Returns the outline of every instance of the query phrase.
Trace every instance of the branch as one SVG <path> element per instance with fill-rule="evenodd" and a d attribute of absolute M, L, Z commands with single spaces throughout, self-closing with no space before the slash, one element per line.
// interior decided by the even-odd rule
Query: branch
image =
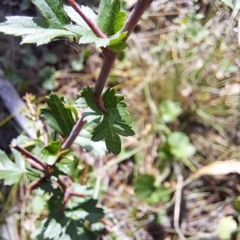
<path fill-rule="evenodd" d="M 31 167 L 32 167 L 38 170 L 43 172 L 44 174 L 46 170 L 42 165 L 40 165 L 31 159 L 30 159 L 26 157 L 26 158 L 23 159 L 31 165 Z"/>
<path fill-rule="evenodd" d="M 71 6 L 83 19 L 91 29 L 97 37 L 102 38 L 107 38 L 107 36 L 94 24 L 90 18 L 88 18 L 82 10 L 80 6 L 74 1 L 76 0 L 68 0 L 68 1 Z"/>
<path fill-rule="evenodd" d="M 27 157 L 25 160 L 33 167 L 43 172 L 47 171 L 46 170 L 46 166 L 41 162 L 41 160 L 29 152 L 25 149 L 21 147 L 20 146 L 15 144 L 11 144 L 10 146 L 20 152 L 23 156 Z M 26 159 L 28 158 L 30 158 L 30 159 Z"/>
<path fill-rule="evenodd" d="M 104 58 L 101 70 L 96 82 L 94 89 L 94 98 L 96 103 L 103 112 L 103 113 L 107 114 L 107 111 L 102 100 L 101 94 L 107 81 L 109 75 L 115 61 L 117 57 L 118 53 L 112 51 L 106 48 L 102 48 Z M 125 23 L 121 31 L 122 32 L 128 32 L 124 40 L 125 42 L 129 36 L 132 32 L 142 15 L 148 7 L 153 0 L 139 0 L 130 14 Z M 73 143 L 76 138 L 83 127 L 85 123 L 82 116 L 81 116 L 73 128 L 70 134 L 65 141 L 62 146 L 62 150 L 69 148 Z M 76 4 L 74 0 L 68 0 L 69 4 L 75 9 L 88 25 L 97 36 L 103 38 L 107 38 L 101 31 L 90 19 L 85 16 L 80 7 Z"/>
<path fill-rule="evenodd" d="M 29 190 L 31 190 L 38 186 L 39 185 L 44 181 L 46 180 L 46 179 L 45 175 L 44 177 L 39 178 L 35 180 L 25 188 L 25 192 Z"/>
<path fill-rule="evenodd" d="M 122 32 L 128 32 L 125 38 L 125 42 L 126 41 L 134 29 L 138 22 L 141 18 L 143 14 L 149 6 L 153 0 L 139 0 L 130 14 L 125 23 L 121 31 Z"/>
<path fill-rule="evenodd" d="M 64 193 L 63 200 L 61 208 L 61 213 L 63 213 L 65 209 L 70 196 L 70 191 L 69 193 L 68 189 L 65 189 Z"/>
<path fill-rule="evenodd" d="M 25 149 L 20 146 L 15 144 L 11 144 L 11 147 L 15 148 L 17 150 L 23 154 L 21 155 L 23 155 L 30 158 L 39 164 L 43 166 L 43 165 L 40 159 L 35 156 Z"/>
<path fill-rule="evenodd" d="M 106 110 L 102 101 L 101 95 L 104 87 L 106 83 L 111 70 L 114 63 L 117 57 L 118 53 L 113 52 L 107 49 L 105 49 L 103 50 L 104 58 L 101 70 L 96 82 L 94 89 L 94 95 L 95 101 L 96 103 L 103 112 L 106 113 Z"/>
<path fill-rule="evenodd" d="M 69 148 L 73 143 L 76 138 L 83 127 L 85 123 L 84 119 L 83 121 L 83 116 L 81 115 L 76 123 L 73 127 L 70 134 L 67 138 L 63 144 L 61 148 L 61 150 L 65 150 Z"/>
<path fill-rule="evenodd" d="M 94 94 L 95 102 L 104 113 L 107 113 L 103 103 L 102 100 L 101 95 L 104 87 L 106 83 L 111 70 L 114 63 L 117 57 L 118 53 L 113 52 L 107 49 L 103 49 L 104 61 L 99 75 L 94 88 Z M 124 40 L 125 41 L 127 40 L 129 36 L 132 32 L 143 14 L 149 6 L 152 1 L 153 0 L 139 0 L 130 14 L 125 23 L 121 31 L 122 32 L 126 32 L 127 30 L 127 34 Z"/>

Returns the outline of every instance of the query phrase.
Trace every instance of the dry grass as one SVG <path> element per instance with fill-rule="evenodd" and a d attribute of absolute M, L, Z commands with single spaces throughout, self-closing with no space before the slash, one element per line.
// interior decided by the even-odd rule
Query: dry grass
<path fill-rule="evenodd" d="M 107 186 L 110 197 L 106 196 L 110 205 L 117 207 L 114 223 L 132 239 L 152 239 L 143 235 L 144 230 L 150 229 L 155 239 L 163 239 L 162 228 L 158 225 L 159 233 L 154 232 L 153 222 L 160 223 L 165 226 L 166 236 L 181 234 L 192 239 L 215 239 L 217 227 L 222 216 L 232 215 L 237 218 L 238 214 L 231 203 L 239 193 L 239 177 L 235 175 L 227 175 L 223 178 L 215 177 L 203 177 L 197 180 L 189 180 L 190 172 L 209 164 L 214 161 L 222 161 L 230 159 L 239 160 L 239 86 L 239 80 L 240 66 L 239 62 L 240 48 L 238 44 L 237 29 L 237 23 L 239 16 L 239 10 L 234 11 L 217 1 L 207 3 L 190 1 L 155 1 L 140 24 L 139 31 L 131 37 L 124 60 L 116 64 L 111 77 L 112 82 L 118 79 L 118 87 L 126 95 L 130 108 L 131 117 L 136 133 L 135 137 L 126 139 L 126 159 L 130 157 L 127 153 L 136 150 L 137 154 L 132 155 L 130 159 L 108 169 L 114 176 L 113 183 Z M 138 176 L 146 173 L 154 175 L 174 192 L 171 202 L 166 204 L 161 203 L 150 206 L 136 199 L 131 185 L 133 180 Z M 163 161 L 158 152 L 170 131 L 183 131 L 190 137 L 197 151 L 195 155 L 189 159 L 182 159 L 176 163 Z M 159 106 L 162 101 L 167 99 L 172 100 L 180 105 L 183 110 L 181 115 L 172 123 L 167 125 L 162 121 Z M 177 195 L 178 187 L 183 187 L 183 193 Z M 182 175 L 186 179 L 183 183 L 178 180 Z M 180 201 L 178 207 L 175 201 Z"/>
<path fill-rule="evenodd" d="M 223 176 L 205 176 L 193 179 L 191 173 L 212 162 L 232 159 L 239 160 L 240 124 L 239 104 L 240 82 L 240 49 L 237 36 L 237 23 L 239 16 L 239 10 L 233 11 L 219 1 L 199 1 L 187 0 L 165 1 L 156 0 L 144 16 L 135 33 L 130 38 L 122 60 L 118 60 L 111 74 L 109 83 L 124 94 L 129 105 L 130 119 L 136 133 L 135 136 L 124 139 L 124 148 L 121 154 L 117 157 L 109 155 L 102 159 L 98 159 L 96 163 L 96 169 L 88 173 L 88 181 L 95 184 L 95 195 L 102 195 L 102 203 L 108 207 L 110 231 L 113 236 L 105 239 L 134 239 L 138 240 L 155 239 L 178 239 L 177 234 L 182 239 L 216 239 L 216 232 L 220 219 L 224 216 L 232 216 L 236 219 L 240 216 L 233 206 L 233 202 L 240 193 L 240 180 L 238 174 L 230 174 Z M 161 202 L 149 205 L 145 201 L 137 199 L 134 194 L 133 181 L 142 174 L 151 174 L 169 190 L 164 193 L 172 199 L 166 203 Z M 183 158 L 178 161 L 162 159 L 159 152 L 170 133 L 178 131 L 183 132 L 188 135 L 197 150 L 196 154 L 188 159 Z M 161 102 L 168 99 L 180 104 L 183 113 L 174 121 L 169 124 L 164 123 L 159 110 Z M 39 216 L 31 216 L 31 212 L 26 206 L 26 212 L 22 212 L 22 222 L 29 218 L 33 219 Z M 22 235 L 27 239 L 27 230 L 22 227 Z M 97 73 L 97 66 L 93 68 Z M 81 75 L 78 81 L 82 81 Z"/>

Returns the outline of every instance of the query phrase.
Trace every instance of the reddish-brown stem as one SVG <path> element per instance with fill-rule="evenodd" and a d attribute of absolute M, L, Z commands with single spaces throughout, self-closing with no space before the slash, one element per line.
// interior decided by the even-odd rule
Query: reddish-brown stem
<path fill-rule="evenodd" d="M 74 182 L 69 176 L 65 176 L 67 177 L 67 181 L 71 184 L 75 183 Z"/>
<path fill-rule="evenodd" d="M 102 38 L 107 38 L 107 36 L 95 25 L 97 24 L 94 24 L 90 18 L 88 18 L 82 10 L 80 6 L 73 0 L 68 0 L 69 3 L 72 7 L 82 18 L 87 24 L 91 29 L 97 37 Z"/>
<path fill-rule="evenodd" d="M 153 0 L 138 0 L 138 1 L 135 6 L 131 12 L 124 25 L 121 31 L 122 32 L 127 32 L 127 34 L 125 38 L 125 42 L 127 40 L 130 34 L 131 34 L 138 22 L 141 18 L 143 14 L 149 6 Z"/>
<path fill-rule="evenodd" d="M 32 159 L 33 160 L 37 163 L 43 166 L 43 165 L 40 159 L 35 156 L 25 149 L 20 146 L 15 144 L 11 144 L 11 148 L 12 147 L 14 148 L 25 156 Z"/>
<path fill-rule="evenodd" d="M 86 165 L 80 179 L 79 183 L 82 185 L 83 185 L 84 181 L 89 169 L 89 167 L 90 166 Z"/>
<path fill-rule="evenodd" d="M 103 112 L 106 113 L 106 109 L 102 100 L 101 95 L 104 87 L 113 65 L 117 57 L 118 53 L 114 52 L 111 51 L 107 49 L 103 49 L 103 53 L 104 59 L 102 67 L 99 75 L 94 88 L 94 95 L 95 101 L 96 103 Z M 126 41 L 140 19 L 142 15 L 148 7 L 152 1 L 153 0 L 139 0 L 130 14 L 125 23 L 121 31 L 122 32 L 127 32 L 127 34 L 124 40 L 125 41 Z"/>
<path fill-rule="evenodd" d="M 60 186 L 62 187 L 63 191 L 67 191 L 65 190 L 69 187 L 67 185 L 62 179 L 58 178 L 58 181 L 57 181 Z"/>
<path fill-rule="evenodd" d="M 44 166 L 43 164 L 40 159 L 39 159 L 35 156 L 29 152 L 25 149 L 21 147 L 18 145 L 12 144 L 11 147 L 12 147 L 18 151 L 24 156 L 26 157 L 25 160 L 27 162 L 33 167 L 36 169 L 41 170 L 39 171 L 45 172 L 46 168 L 45 164 Z"/>
<path fill-rule="evenodd" d="M 44 177 L 37 179 L 30 184 L 25 188 L 25 191 L 31 190 L 38 186 L 39 184 L 40 186 L 40 183 L 44 181 L 45 179 L 46 181 L 46 177 L 44 175 Z"/>
<path fill-rule="evenodd" d="M 117 57 L 118 53 L 110 51 L 111 50 L 105 49 L 103 53 L 104 54 L 104 58 L 101 70 L 96 82 L 94 89 L 94 97 L 97 104 L 101 109 L 100 103 L 101 105 L 102 103 L 101 94 L 106 83 L 107 79 L 109 75 L 113 65 Z"/>
<path fill-rule="evenodd" d="M 83 127 L 85 123 L 84 119 L 83 121 L 83 116 L 81 116 L 73 127 L 73 128 L 70 134 L 67 138 L 63 144 L 61 148 L 61 150 L 65 150 L 69 148 L 73 143 L 76 138 Z"/>
<path fill-rule="evenodd" d="M 107 114 L 107 111 L 102 100 L 101 95 L 113 65 L 117 57 L 118 53 L 117 53 L 103 47 L 103 54 L 104 58 L 101 70 L 96 82 L 94 89 L 94 98 L 96 103 L 103 112 L 103 113 Z M 125 24 L 120 32 L 128 32 L 124 40 L 126 41 L 144 12 L 153 0 L 139 0 L 132 11 L 127 19 Z M 107 38 L 97 27 L 82 11 L 80 7 L 76 4 L 74 0 L 68 0 L 69 4 L 75 9 L 88 25 L 96 35 L 101 38 Z M 76 138 L 83 127 L 85 123 L 81 117 L 74 126 L 70 134 L 65 141 L 62 146 L 62 150 L 68 149 L 73 143 Z"/>
<path fill-rule="evenodd" d="M 61 210 L 62 214 L 66 206 L 70 196 L 70 193 L 67 188 L 64 193 L 63 202 L 61 208 Z"/>
<path fill-rule="evenodd" d="M 58 178 L 58 182 L 59 184 L 62 188 L 64 193 L 62 206 L 61 208 L 61 212 L 63 212 L 65 208 L 70 197 L 71 196 L 81 197 L 85 197 L 87 195 L 83 194 L 77 193 L 71 190 L 67 185 L 62 179 Z"/>
<path fill-rule="evenodd" d="M 32 167 L 40 171 L 45 172 L 46 169 L 41 165 L 40 165 L 32 160 L 26 157 L 23 159 L 31 165 L 31 167 Z"/>
<path fill-rule="evenodd" d="M 69 190 L 71 196 L 80 197 L 84 197 L 87 195 L 79 193 L 78 193 L 71 190 Z"/>

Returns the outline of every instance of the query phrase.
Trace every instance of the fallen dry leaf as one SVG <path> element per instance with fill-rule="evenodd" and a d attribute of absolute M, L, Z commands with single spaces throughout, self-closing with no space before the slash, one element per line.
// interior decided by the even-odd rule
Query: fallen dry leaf
<path fill-rule="evenodd" d="M 192 174 L 193 179 L 194 178 L 197 178 L 203 175 L 216 175 L 214 176 L 221 175 L 226 175 L 230 173 L 236 173 L 240 174 L 240 161 L 236 160 L 228 160 L 224 161 L 218 161 L 210 164 L 201 168 Z"/>

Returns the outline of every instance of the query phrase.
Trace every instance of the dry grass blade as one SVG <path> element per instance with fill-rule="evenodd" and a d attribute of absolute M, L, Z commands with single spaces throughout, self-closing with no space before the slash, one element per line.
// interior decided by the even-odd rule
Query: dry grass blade
<path fill-rule="evenodd" d="M 219 161 L 215 162 L 203 167 L 198 170 L 193 174 L 192 175 L 193 178 L 198 178 L 204 175 L 214 175 L 212 176 L 226 175 L 232 173 L 236 173 L 240 174 L 240 161 L 236 160 L 228 160 L 224 161 Z"/>

